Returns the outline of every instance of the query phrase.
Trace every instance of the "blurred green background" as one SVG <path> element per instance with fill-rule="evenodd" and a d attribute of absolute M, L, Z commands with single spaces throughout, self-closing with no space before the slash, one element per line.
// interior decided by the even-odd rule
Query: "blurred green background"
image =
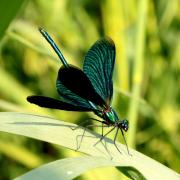
<path fill-rule="evenodd" d="M 114 95 L 112 104 L 115 109 L 121 118 L 128 118 L 130 125 L 129 131 L 126 134 L 129 146 L 136 148 L 139 151 L 160 162 L 178 172 L 180 172 L 180 73 L 180 3 L 178 0 L 168 1 L 142 0 L 138 1 L 132 0 L 127 1 L 123 0 L 108 0 L 94 1 L 86 0 L 80 1 L 66 0 L 62 1 L 58 0 L 47 1 L 39 0 L 28 1 L 24 0 L 15 0 L 11 2 L 3 0 L 0 1 L 0 111 L 12 111 L 44 115 L 54 117 L 58 119 L 78 124 L 85 119 L 93 116 L 92 113 L 69 112 L 45 109 L 30 104 L 26 101 L 26 97 L 33 94 L 44 95 L 51 97 L 58 98 L 55 85 L 57 72 L 61 64 L 56 55 L 48 44 L 38 31 L 38 27 L 42 26 L 49 32 L 60 48 L 68 62 L 82 68 L 83 62 L 83 58 L 88 49 L 95 41 L 101 37 L 108 36 L 112 38 L 116 45 L 116 61 L 113 79 L 114 83 Z M 11 179 L 20 175 L 42 164 L 66 157 L 79 156 L 79 153 L 54 145 L 24 137 L 5 133 L 0 133 L 0 179 Z M 102 168 L 88 172 L 77 179 L 80 179 L 117 179 L 122 178 L 122 174 L 114 168 Z M 123 142 L 121 138 L 119 134 L 119 141 Z M 113 139 L 113 134 L 109 136 Z"/>

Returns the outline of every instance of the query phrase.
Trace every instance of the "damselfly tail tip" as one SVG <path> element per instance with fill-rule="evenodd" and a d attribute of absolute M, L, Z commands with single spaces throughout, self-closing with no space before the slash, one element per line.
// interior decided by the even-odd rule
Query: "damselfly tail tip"
<path fill-rule="evenodd" d="M 45 32 L 44 28 L 40 27 L 38 27 L 38 29 L 41 33 Z"/>

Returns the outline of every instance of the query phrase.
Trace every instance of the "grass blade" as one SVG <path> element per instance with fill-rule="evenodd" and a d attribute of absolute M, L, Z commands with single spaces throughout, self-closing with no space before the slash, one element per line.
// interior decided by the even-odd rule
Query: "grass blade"
<path fill-rule="evenodd" d="M 10 2 L 5 0 L 1 0 L 0 3 L 0 15 L 1 19 L 0 34 L 0 41 L 3 36 L 5 31 L 9 25 L 10 23 L 16 15 L 20 8 L 24 2 L 26 0 L 15 0 Z"/>
<path fill-rule="evenodd" d="M 80 127 L 76 130 L 72 130 L 71 128 L 77 126 L 74 124 L 56 120 L 48 117 L 38 116 L 27 114 L 16 113 L 4 112 L 0 112 L 0 131 L 12 133 L 22 135 L 33 138 L 56 144 L 72 149 L 77 149 L 77 138 L 83 134 L 84 129 Z M 120 166 L 128 166 L 135 169 L 140 172 L 145 178 L 150 179 L 179 179 L 178 174 L 173 171 L 150 158 L 132 149 L 130 149 L 132 156 L 128 155 L 126 148 L 124 145 L 117 143 L 123 154 L 120 154 L 114 146 L 113 141 L 107 138 L 105 140 L 106 146 L 103 146 L 100 142 L 95 148 L 94 145 L 100 137 L 97 133 L 87 130 L 84 137 L 79 151 L 94 156 L 103 157 L 114 162 L 120 163 Z M 121 168 L 120 171 L 124 172 Z"/>
<path fill-rule="evenodd" d="M 100 167 L 115 166 L 121 166 L 123 167 L 118 167 L 123 169 L 128 176 L 132 178 L 132 176 L 128 174 L 128 170 L 134 173 L 134 177 L 136 173 L 137 178 L 142 180 L 145 179 L 137 170 L 130 167 L 123 166 L 119 162 L 114 162 L 110 160 L 101 157 L 97 157 L 85 156 L 83 157 L 68 158 L 60 160 L 59 160 L 46 164 L 27 173 L 23 175 L 16 178 L 15 180 L 40 180 L 38 179 L 48 180 L 53 178 L 53 180 L 60 180 L 58 179 L 68 180 L 73 179 L 85 172 L 91 169 Z"/>

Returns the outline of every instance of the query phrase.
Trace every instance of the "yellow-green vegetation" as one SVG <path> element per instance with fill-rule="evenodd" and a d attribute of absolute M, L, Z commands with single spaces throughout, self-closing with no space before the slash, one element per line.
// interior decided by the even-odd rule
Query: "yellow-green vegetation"
<path fill-rule="evenodd" d="M 116 61 L 113 79 L 114 85 L 114 92 L 112 105 L 121 118 L 128 118 L 130 127 L 126 135 L 129 146 L 158 161 L 176 172 L 180 172 L 180 135 L 179 131 L 180 123 L 180 40 L 180 33 L 179 29 L 180 21 L 180 4 L 178 0 L 170 1 L 166 0 L 162 1 L 143 0 L 135 1 L 116 0 L 94 1 L 86 0 L 82 1 L 64 0 L 45 1 L 41 0 L 30 1 L 16 0 L 11 2 L 0 0 L 0 111 L 28 113 L 46 116 L 72 123 L 78 124 L 90 117 L 95 117 L 92 113 L 60 111 L 40 108 L 27 102 L 26 97 L 33 94 L 58 98 L 55 85 L 57 73 L 61 63 L 49 45 L 37 30 L 39 26 L 44 27 L 58 44 L 68 62 L 82 68 L 84 55 L 92 44 L 101 37 L 108 36 L 112 38 L 116 45 Z M 90 157 L 71 158 L 84 155 L 57 145 L 58 144 L 73 149 L 74 145 L 68 144 L 68 138 L 61 143 L 57 143 L 60 138 L 55 136 L 49 135 L 52 140 L 45 136 L 38 138 L 38 130 L 39 126 L 28 129 L 28 126 L 24 126 L 23 133 L 17 133 L 18 128 L 9 126 L 3 130 L 3 120 L 7 119 L 4 113 L 0 117 L 1 125 L 0 130 L 13 134 L 0 132 L 0 179 L 12 179 L 46 163 L 62 159 L 57 166 L 61 167 L 63 163 L 73 165 L 77 161 L 76 166 L 84 166 L 82 161 L 89 163 L 89 169 L 93 167 L 104 167 L 88 171 L 77 179 L 121 179 L 126 178 L 121 172 L 127 173 L 125 166 L 129 166 L 129 171 L 140 170 L 139 178 L 143 178 L 144 174 L 143 164 L 151 170 L 151 163 L 141 156 L 137 155 L 137 164 L 133 159 L 134 170 L 130 166 L 131 158 L 118 154 L 116 162 L 100 159 L 91 167 L 96 158 Z M 86 138 L 84 150 L 80 151 L 90 155 L 94 152 L 98 156 L 97 151 L 89 149 Z M 163 169 L 157 167 L 156 172 L 164 174 Z M 21 122 L 28 122 L 28 118 L 22 116 Z M 33 137 L 47 142 L 31 139 L 27 137 Z M 118 141 L 123 143 L 120 133 Z M 12 116 L 10 112 L 9 117 L 12 124 Z M 92 129 L 101 133 L 99 128 Z M 89 140 L 91 145 L 94 140 L 93 138 Z M 77 172 L 84 172 L 83 168 Z M 122 146 L 123 152 L 127 150 Z M 55 163 L 52 167 L 57 168 Z M 14 116 L 19 119 L 18 114 Z M 114 134 L 108 136 L 113 138 Z M 113 149 L 110 145 L 109 150 Z M 15 134 L 26 135 L 21 136 Z"/>

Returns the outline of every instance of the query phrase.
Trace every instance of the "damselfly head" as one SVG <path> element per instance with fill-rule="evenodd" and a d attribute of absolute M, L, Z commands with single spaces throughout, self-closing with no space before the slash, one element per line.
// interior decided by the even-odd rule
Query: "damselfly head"
<path fill-rule="evenodd" d="M 125 119 L 121 121 L 120 120 L 119 127 L 125 131 L 125 132 L 128 131 L 129 125 L 129 124 L 128 120 Z"/>

